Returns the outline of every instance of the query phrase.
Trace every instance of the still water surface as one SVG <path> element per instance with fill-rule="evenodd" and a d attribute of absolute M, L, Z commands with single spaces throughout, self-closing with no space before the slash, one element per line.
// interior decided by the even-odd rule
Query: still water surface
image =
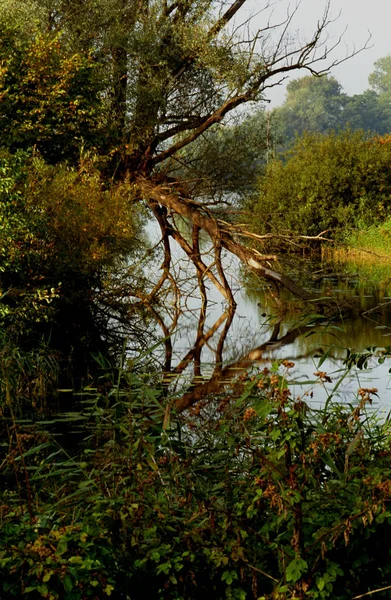
<path fill-rule="evenodd" d="M 271 344 L 263 350 L 261 359 L 254 362 L 254 368 L 262 369 L 276 361 L 286 359 L 294 362 L 295 366 L 287 374 L 292 392 L 296 397 L 306 395 L 306 399 L 314 406 L 323 404 L 334 390 L 334 400 L 345 402 L 357 402 L 357 391 L 361 388 L 378 388 L 378 394 L 374 398 L 373 409 L 378 411 L 384 416 L 391 408 L 391 359 L 386 357 L 383 364 L 379 364 L 377 358 L 369 359 L 367 369 L 352 368 L 348 373 L 344 362 L 348 348 L 356 352 L 364 352 L 368 348 L 383 349 L 391 345 L 391 280 L 388 276 L 388 268 L 385 264 L 381 270 L 381 276 L 372 277 L 374 268 L 363 268 L 359 265 L 348 266 L 342 263 L 327 262 L 307 265 L 307 279 L 301 284 L 320 298 L 333 298 L 337 306 L 341 307 L 341 319 L 330 322 L 320 316 L 315 317 L 311 325 L 303 324 L 303 312 L 292 299 L 284 298 L 278 304 L 261 283 L 244 275 L 237 261 L 226 257 L 226 268 L 237 305 L 233 320 L 225 339 L 222 356 L 223 364 L 229 364 L 257 348 L 269 340 L 276 322 L 280 322 L 279 339 L 287 332 L 301 324 L 301 334 L 290 342 L 280 346 Z M 183 357 L 195 343 L 195 335 L 199 317 L 200 299 L 194 287 L 192 292 L 183 303 L 183 311 L 176 330 L 172 337 L 175 357 L 172 365 L 179 364 Z M 212 328 L 227 307 L 226 302 L 212 285 L 208 286 L 208 302 L 205 329 Z M 201 372 L 204 377 L 212 375 L 216 351 L 223 327 L 221 325 L 203 348 L 201 354 Z M 332 381 L 314 387 L 313 383 L 318 379 L 314 374 L 320 370 L 327 373 Z"/>

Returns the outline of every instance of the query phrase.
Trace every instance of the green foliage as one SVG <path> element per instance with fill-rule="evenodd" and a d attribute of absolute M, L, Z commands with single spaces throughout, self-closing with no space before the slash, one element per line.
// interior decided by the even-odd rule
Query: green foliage
<path fill-rule="evenodd" d="M 340 134 L 320 135 L 306 135 L 300 139 L 288 154 L 285 163 L 279 158 L 269 164 L 260 185 L 260 197 L 250 206 L 255 219 L 256 231 L 260 233 L 316 235 L 325 230 L 332 230 L 333 237 L 353 228 L 367 226 L 385 220 L 390 207 L 391 185 L 388 166 L 390 159 L 390 145 L 387 137 L 369 139 L 362 133 L 345 132 Z"/>
<path fill-rule="evenodd" d="M 369 75 L 369 83 L 373 89 L 377 92 L 382 96 L 389 96 L 391 89 L 391 54 L 376 60 L 374 64 L 375 70 Z"/>
<path fill-rule="evenodd" d="M 194 600 L 205 597 L 236 599 L 266 597 L 327 599 L 332 594 L 342 599 L 387 584 L 390 574 L 388 548 L 382 537 L 391 517 L 387 504 L 390 494 L 389 423 L 367 422 L 362 410 L 372 391 L 360 392 L 357 407 L 329 407 L 321 414 L 291 396 L 286 378 L 275 369 L 231 388 L 231 394 L 211 399 L 205 415 L 199 404 L 184 417 L 171 416 L 171 430 L 163 427 L 170 400 L 165 389 L 153 386 L 153 374 L 134 359 L 135 370 L 109 366 L 101 357 L 102 377 L 92 380 L 79 397 L 70 395 L 67 370 L 72 359 L 80 365 L 99 349 L 113 319 L 115 297 L 123 310 L 122 333 L 129 320 L 129 254 L 136 249 L 138 224 L 132 178 L 150 177 L 158 153 L 201 127 L 229 99 L 254 99 L 265 74 L 264 59 L 248 44 L 241 48 L 235 36 L 213 35 L 214 9 L 220 4 L 209 0 L 171 3 L 160 1 L 87 0 L 77 5 L 69 1 L 21 2 L 6 0 L 0 4 L 0 116 L 3 128 L 0 164 L 0 424 L 3 441 L 0 446 L 0 593 L 2 598 L 78 600 L 112 597 Z M 202 165 L 210 187 L 230 192 L 246 188 L 246 173 L 259 165 L 245 148 L 241 155 L 246 167 L 237 183 L 234 176 L 238 158 L 233 151 L 238 133 L 247 140 L 258 132 L 249 123 L 224 135 L 206 137 L 211 164 Z M 333 189 L 331 179 L 324 179 L 325 200 L 320 201 L 320 187 L 304 202 L 320 208 L 325 219 Z M 388 182 L 385 158 L 383 203 L 371 205 L 374 216 L 388 210 Z M 53 413 L 53 396 L 64 394 L 72 405 L 57 418 Z M 312 164 L 298 193 L 299 199 L 320 178 Z M 345 142 L 336 160 L 325 161 L 325 172 L 348 154 Z M 230 170 L 221 168 L 221 146 L 232 158 Z M 350 217 L 350 199 L 346 199 L 336 221 Z M 116 280 L 116 266 L 123 259 L 128 277 Z M 163 178 L 178 165 L 174 160 L 158 173 Z M 193 150 L 198 161 L 205 159 L 201 145 Z M 374 189 L 357 185 L 366 192 L 361 209 Z M 28 423 L 22 405 L 26 400 L 32 418 Z M 369 156 L 376 144 L 363 141 Z M 116 292 L 104 296 L 111 283 Z M 352 162 L 342 170 L 346 179 Z"/>
<path fill-rule="evenodd" d="M 391 124 L 390 113 L 386 105 L 379 94 L 372 90 L 366 90 L 361 94 L 347 97 L 343 112 L 343 125 L 353 131 L 360 130 L 376 133 L 382 135 L 388 133 L 391 129 Z"/>
<path fill-rule="evenodd" d="M 45 410 L 49 400 L 57 396 L 59 376 L 59 355 L 42 343 L 33 350 L 25 350 L 17 346 L 3 331 L 0 342 L 0 413 L 11 410 L 18 411 L 25 409 L 27 414 L 31 414 L 31 411 L 39 413 Z"/>
<path fill-rule="evenodd" d="M 381 225 L 375 224 L 368 227 L 354 231 L 345 239 L 349 247 L 374 252 L 381 255 L 386 258 L 390 256 L 391 248 L 391 223 L 390 219 L 386 219 Z"/>
<path fill-rule="evenodd" d="M 11 327 L 16 331 L 22 332 L 36 324 L 53 320 L 60 305 L 77 300 L 83 304 L 86 300 L 91 302 L 91 286 L 98 284 L 108 267 L 125 256 L 136 247 L 135 236 L 138 227 L 136 214 L 132 206 L 131 190 L 124 191 L 119 184 L 104 188 L 100 180 L 99 174 L 91 160 L 84 160 L 77 171 L 65 166 L 48 166 L 40 157 L 21 151 L 13 155 L 3 151 L 0 156 L 0 321 L 2 327 Z"/>
<path fill-rule="evenodd" d="M 277 130 L 279 136 L 285 141 L 293 142 L 296 136 L 300 136 L 307 132 L 325 133 L 342 128 L 342 115 L 346 99 L 346 95 L 342 93 L 342 87 L 334 77 L 319 77 L 307 76 L 292 80 L 287 86 L 287 96 L 283 105 L 273 111 L 272 116 L 273 125 Z"/>
<path fill-rule="evenodd" d="M 91 384 L 82 397 L 82 410 L 88 435 L 74 456 L 48 433 L 27 430 L 14 419 L 3 454 L 1 498 L 2 504 L 0 575 L 3 600 L 19 597 L 76 600 L 100 597 L 196 600 L 212 593 L 216 599 L 275 598 L 349 599 L 354 595 L 387 585 L 390 577 L 388 531 L 391 520 L 388 504 L 390 495 L 390 422 L 380 423 L 364 414 L 373 390 L 359 390 L 357 405 L 343 407 L 330 404 L 322 411 L 312 410 L 305 402 L 291 398 L 287 377 L 291 364 L 275 368 L 232 389 L 232 394 L 212 400 L 215 418 L 194 406 L 187 418 L 173 419 L 171 429 L 162 430 L 164 411 L 160 403 L 161 391 L 150 386 L 150 376 L 142 373 L 141 364 L 133 363 L 137 370 L 106 369 L 102 360 L 103 372 L 95 388 Z M 318 372 L 319 384 L 327 376 Z"/>
<path fill-rule="evenodd" d="M 49 0 L 45 3 L 30 1 L 29 8 L 37 14 L 32 36 L 26 36 L 25 16 L 19 13 L 19 20 L 12 16 L 13 2 L 7 0 L 3 11 L 3 20 L 8 26 L 3 50 L 2 87 L 6 144 L 39 145 L 40 151 L 52 162 L 69 157 L 74 160 L 81 145 L 93 146 L 113 159 L 113 172 L 118 166 L 118 158 L 127 156 L 132 168 L 141 167 L 144 152 L 155 152 L 162 142 L 194 127 L 220 105 L 226 93 L 239 90 L 254 71 L 255 62 L 244 60 L 231 36 L 211 36 L 210 31 L 216 16 L 214 0 L 192 1 L 169 7 L 162 1 L 87 0 L 75 8 L 72 2 Z"/>
<path fill-rule="evenodd" d="M 242 120 L 233 121 L 224 128 L 220 125 L 212 128 L 191 146 L 182 152 L 182 171 L 177 170 L 186 180 L 195 181 L 194 190 L 197 196 L 209 198 L 230 195 L 230 198 L 241 197 L 252 193 L 256 190 L 259 178 L 264 169 L 268 150 L 272 143 L 268 136 L 266 115 L 263 110 L 258 113 Z"/>
<path fill-rule="evenodd" d="M 62 598 L 69 600 L 85 598 L 105 598 L 111 596 L 114 582 L 107 569 L 115 570 L 115 564 L 111 559 L 111 550 L 109 541 L 99 529 L 99 524 L 94 525 L 92 520 L 84 527 L 79 524 L 64 526 L 59 529 L 49 530 L 39 519 L 34 523 L 21 517 L 19 525 L 7 528 L 15 536 L 15 543 L 22 538 L 23 542 L 14 546 L 12 556 L 1 552 L 0 564 L 2 569 L 11 568 L 16 576 L 10 576 L 7 582 L 3 582 L 3 591 L 9 597 L 17 597 L 22 593 L 27 598 L 46 598 L 51 600 Z M 26 577 L 26 585 L 21 589 L 19 580 Z"/>
<path fill-rule="evenodd" d="M 365 131 L 374 134 L 384 135 L 390 131 L 391 125 L 389 106 L 385 90 L 387 86 L 383 83 L 384 91 L 379 82 L 387 79 L 387 59 L 380 59 L 379 63 L 383 65 L 382 69 L 378 68 L 369 78 L 370 84 L 375 89 L 369 89 L 360 94 L 349 96 L 343 92 L 341 85 L 334 77 L 327 76 L 319 77 L 308 76 L 292 80 L 287 86 L 287 93 L 285 101 L 282 105 L 269 113 L 270 126 L 273 139 L 274 148 L 280 153 L 293 145 L 297 139 L 307 133 L 316 133 L 329 134 L 343 130 L 356 131 Z"/>
<path fill-rule="evenodd" d="M 99 97 L 101 86 L 99 71 L 91 56 L 72 52 L 61 34 L 42 32 L 33 20 L 31 35 L 25 35 L 24 28 L 28 25 L 15 22 L 15 15 L 10 14 L 10 6 L 1 6 L 0 18 L 4 25 L 4 34 L 1 39 L 0 48 L 0 116 L 2 124 L 1 145 L 13 151 L 21 148 L 25 149 L 36 146 L 48 161 L 53 163 L 63 159 L 77 159 L 83 146 L 90 147 L 99 140 L 99 126 L 102 114 Z M 37 15 L 41 12 L 38 7 Z"/>

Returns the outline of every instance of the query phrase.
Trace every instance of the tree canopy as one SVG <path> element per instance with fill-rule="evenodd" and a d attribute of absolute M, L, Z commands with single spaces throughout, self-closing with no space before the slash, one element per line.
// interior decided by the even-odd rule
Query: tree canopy
<path fill-rule="evenodd" d="M 391 90 L 391 54 L 377 60 L 374 64 L 375 70 L 369 75 L 369 83 L 372 88 L 379 94 L 389 94 Z"/>
<path fill-rule="evenodd" d="M 356 131 L 361 130 L 375 134 L 383 135 L 391 131 L 391 121 L 385 92 L 373 83 L 381 72 L 377 70 L 369 78 L 372 89 L 365 90 L 362 94 L 350 96 L 344 92 L 340 83 L 333 77 L 326 75 L 319 77 L 306 76 L 290 81 L 287 86 L 287 94 L 283 104 L 268 113 L 273 144 L 278 151 L 292 145 L 298 137 L 308 132 L 325 134 L 347 130 Z M 264 116 L 261 112 L 259 119 L 263 122 Z M 384 70 L 381 77 L 386 78 L 386 70 Z"/>
<path fill-rule="evenodd" d="M 261 100 L 263 91 L 287 73 L 299 69 L 315 70 L 328 57 L 322 45 L 322 37 L 327 27 L 329 3 L 312 37 L 305 44 L 285 39 L 285 28 L 295 16 L 290 14 L 285 24 L 268 22 L 251 36 L 250 40 L 233 33 L 231 23 L 247 0 L 238 0 L 225 6 L 211 0 L 168 3 L 162 0 L 147 1 L 91 0 L 77 5 L 65 1 L 29 2 L 18 18 L 11 14 L 15 2 L 8 0 L 2 4 L 2 16 L 7 34 L 3 39 L 2 83 L 5 131 L 10 137 L 4 140 L 5 145 L 36 144 L 43 149 L 50 133 L 60 146 L 94 143 L 99 151 L 111 156 L 116 174 L 151 173 L 157 166 L 167 161 L 242 104 Z M 26 33 L 29 11 L 35 14 L 30 34 Z M 98 125 L 105 131 L 100 140 L 96 139 Z M 54 160 L 57 155 L 53 148 L 46 153 Z M 280 43 L 272 42 L 270 30 L 277 39 L 280 34 Z M 8 125 L 5 118 L 12 114 L 12 122 Z M 329 63 L 319 67 L 320 71 L 329 67 Z"/>
<path fill-rule="evenodd" d="M 285 101 L 281 108 L 275 110 L 272 118 L 278 122 L 276 126 L 280 131 L 280 135 L 291 140 L 307 131 L 323 133 L 341 128 L 342 114 L 345 106 L 346 96 L 342 91 L 342 87 L 336 79 L 328 76 L 316 78 L 312 76 L 307 76 L 299 79 L 295 79 L 288 83 Z"/>

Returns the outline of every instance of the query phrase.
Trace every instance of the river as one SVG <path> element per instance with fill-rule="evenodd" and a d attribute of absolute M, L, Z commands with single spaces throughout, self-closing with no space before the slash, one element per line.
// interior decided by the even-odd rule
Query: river
<path fill-rule="evenodd" d="M 377 388 L 371 410 L 379 411 L 383 417 L 391 408 L 391 362 L 387 355 L 381 365 L 378 360 L 391 341 L 391 280 L 388 276 L 389 266 L 385 264 L 348 263 L 326 259 L 306 260 L 288 259 L 295 267 L 291 275 L 298 280 L 303 272 L 300 283 L 319 298 L 329 298 L 341 311 L 340 318 L 329 320 L 315 311 L 306 309 L 283 291 L 278 298 L 276 292 L 266 288 L 264 282 L 248 276 L 235 258 L 225 255 L 224 266 L 237 306 L 233 315 L 229 312 L 226 301 L 211 283 L 206 284 L 207 306 L 203 305 L 195 280 L 194 267 L 188 264 L 179 248 L 174 248 L 176 267 L 185 283 L 179 296 L 180 311 L 170 337 L 172 343 L 169 376 L 174 383 L 173 390 L 177 393 L 192 381 L 204 382 L 214 377 L 219 361 L 221 369 L 230 365 L 252 373 L 285 359 L 293 362 L 295 366 L 285 373 L 293 395 L 303 397 L 312 405 L 323 405 L 333 392 L 334 401 L 354 403 L 358 400 L 357 392 L 361 388 Z M 376 355 L 367 361 L 367 368 L 347 368 L 345 361 L 349 349 L 351 353 L 367 352 Z M 320 371 L 326 373 L 328 381 L 319 382 L 319 377 L 313 375 Z M 242 361 L 246 358 L 255 357 L 251 365 Z M 161 347 L 160 363 L 164 363 L 164 353 Z M 202 305 L 205 311 L 202 317 Z"/>

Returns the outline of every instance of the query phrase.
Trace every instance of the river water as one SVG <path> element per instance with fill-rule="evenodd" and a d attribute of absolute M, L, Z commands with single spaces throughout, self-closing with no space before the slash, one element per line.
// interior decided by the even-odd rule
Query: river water
<path fill-rule="evenodd" d="M 294 367 L 285 372 L 293 395 L 303 397 L 312 405 L 323 405 L 332 393 L 334 401 L 354 403 L 358 401 L 357 391 L 361 388 L 377 388 L 372 408 L 384 416 L 391 408 L 391 359 L 386 355 L 381 365 L 377 360 L 391 342 L 391 280 L 388 276 L 388 265 L 363 266 L 359 264 L 328 261 L 303 262 L 306 275 L 300 283 L 319 298 L 331 298 L 336 306 L 341 307 L 341 318 L 329 321 L 323 316 L 307 310 L 305 319 L 303 307 L 283 293 L 278 300 L 262 283 L 244 273 L 237 260 L 226 256 L 225 268 L 237 307 L 228 331 L 224 331 L 228 318 L 217 327 L 227 308 L 227 302 L 211 283 L 207 284 L 208 301 L 203 332 L 210 332 L 216 325 L 216 330 L 199 351 L 200 364 L 195 370 L 189 362 L 182 374 L 182 386 L 196 374 L 203 380 L 213 376 L 217 361 L 221 360 L 223 366 L 238 363 L 253 350 L 261 347 L 261 352 L 249 370 L 253 372 L 285 359 L 294 362 Z M 181 295 L 181 315 L 171 337 L 173 346 L 172 369 L 183 363 L 184 358 L 196 344 L 201 305 L 200 294 L 194 282 L 194 267 L 188 265 L 180 250 L 175 248 L 177 267 L 187 275 L 187 289 Z M 367 368 L 347 368 L 345 361 L 348 351 L 359 353 L 367 352 L 368 347 L 375 356 L 368 359 Z M 285 339 L 287 343 L 268 343 L 276 326 L 279 322 L 278 340 Z M 290 340 L 283 336 L 296 328 L 299 324 L 301 333 Z M 315 373 L 324 371 L 330 381 L 320 383 Z M 296 280 L 300 267 L 292 273 Z"/>

